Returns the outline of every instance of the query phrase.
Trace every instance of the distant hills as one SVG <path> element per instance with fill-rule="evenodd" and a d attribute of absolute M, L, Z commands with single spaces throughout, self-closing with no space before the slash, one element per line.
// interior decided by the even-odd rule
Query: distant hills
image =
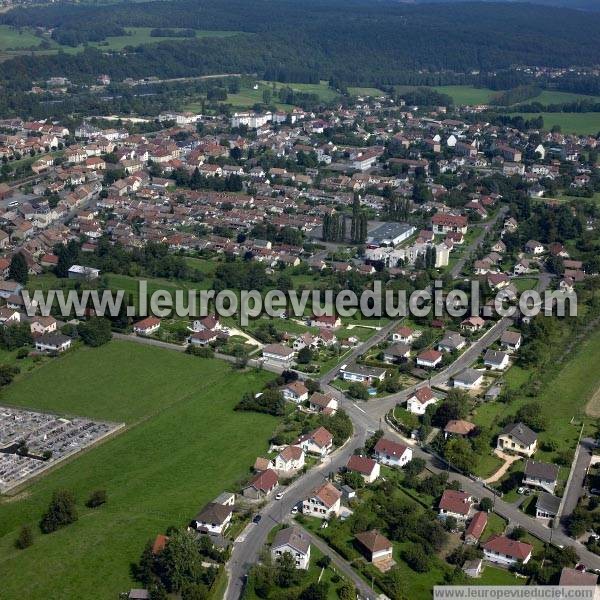
<path fill-rule="evenodd" d="M 600 0 L 526 0 L 526 2 L 523 0 L 475 0 L 482 2 L 508 3 L 512 4 L 519 3 L 526 3 L 540 5 L 573 9 L 578 10 L 600 11 Z M 412 4 L 425 4 L 429 3 L 444 4 L 465 2 L 473 0 L 397 0 L 401 3 Z"/>

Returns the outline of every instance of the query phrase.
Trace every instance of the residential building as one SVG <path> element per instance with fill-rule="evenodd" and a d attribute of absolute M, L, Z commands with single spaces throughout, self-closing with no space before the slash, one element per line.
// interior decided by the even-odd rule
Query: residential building
<path fill-rule="evenodd" d="M 71 338 L 62 334 L 55 332 L 50 332 L 52 333 L 43 334 L 35 338 L 35 347 L 37 351 L 49 353 L 61 353 L 69 349 L 72 344 Z"/>
<path fill-rule="evenodd" d="M 295 565 L 297 569 L 308 569 L 310 561 L 310 555 L 311 549 L 309 536 L 303 530 L 298 527 L 288 527 L 278 531 L 273 540 L 271 547 L 271 556 L 275 562 L 286 553 L 291 554 L 295 561 Z"/>
<path fill-rule="evenodd" d="M 296 441 L 294 445 L 301 447 L 305 452 L 323 457 L 332 451 L 333 447 L 333 436 L 328 430 L 323 427 L 320 427 L 310 433 L 304 434 Z"/>
<path fill-rule="evenodd" d="M 377 442 L 374 448 L 374 458 L 380 463 L 389 466 L 402 467 L 412 460 L 412 449 L 405 445 L 382 437 Z"/>
<path fill-rule="evenodd" d="M 276 472 L 272 469 L 268 469 L 259 473 L 252 478 L 247 486 L 243 490 L 242 492 L 245 497 L 253 499 L 261 499 L 269 496 L 278 485 L 278 477 Z"/>
<path fill-rule="evenodd" d="M 265 361 L 288 370 L 293 365 L 295 353 L 292 348 L 279 344 L 269 344 L 263 347 L 262 354 Z"/>
<path fill-rule="evenodd" d="M 393 546 L 391 542 L 377 530 L 372 530 L 358 533 L 354 536 L 366 555 L 367 560 L 376 566 L 381 567 L 381 570 L 386 570 L 386 564 L 390 562 L 389 566 L 393 566 Z"/>
<path fill-rule="evenodd" d="M 352 455 L 348 461 L 346 467 L 348 471 L 359 473 L 367 484 L 373 483 L 379 476 L 380 472 L 380 467 L 379 463 L 372 459 L 364 456 L 356 455 Z"/>
<path fill-rule="evenodd" d="M 534 454 L 537 449 L 537 434 L 523 423 L 512 423 L 505 426 L 498 438 L 497 443 L 497 449 L 504 451 L 508 451 L 530 457 Z"/>
<path fill-rule="evenodd" d="M 477 545 L 484 531 L 488 521 L 488 514 L 483 511 L 479 511 L 474 514 L 465 531 L 464 539 L 466 544 Z"/>
<path fill-rule="evenodd" d="M 303 502 L 302 509 L 303 514 L 324 519 L 328 519 L 333 515 L 338 516 L 341 506 L 341 502 L 342 492 L 337 489 L 333 484 L 327 481 L 314 490 Z"/>
<path fill-rule="evenodd" d="M 197 531 L 214 535 L 222 535 L 230 524 L 233 511 L 232 507 L 212 502 L 205 506 L 196 516 L 194 522 L 194 526 Z"/>
<path fill-rule="evenodd" d="M 511 539 L 503 535 L 494 535 L 481 546 L 484 552 L 484 558 L 489 561 L 508 567 L 518 564 L 527 564 L 532 556 L 533 546 L 527 543 Z"/>
<path fill-rule="evenodd" d="M 138 335 L 147 336 L 151 335 L 160 329 L 160 319 L 150 316 L 134 324 L 133 328 L 134 332 Z"/>
<path fill-rule="evenodd" d="M 555 496 L 549 493 L 541 491 L 538 495 L 536 502 L 536 518 L 543 520 L 552 520 L 558 515 L 561 502 L 561 498 Z"/>
<path fill-rule="evenodd" d="M 525 462 L 523 482 L 522 480 L 523 485 L 540 489 L 549 493 L 554 494 L 558 482 L 559 466 L 529 459 Z"/>
<path fill-rule="evenodd" d="M 305 385 L 300 381 L 294 381 L 282 387 L 282 394 L 285 400 L 294 402 L 298 404 L 302 403 L 308 400 L 308 396 L 309 392 Z"/>
<path fill-rule="evenodd" d="M 418 389 L 407 398 L 407 410 L 413 414 L 424 415 L 428 407 L 438 402 L 438 398 L 436 398 L 431 387 L 425 386 Z"/>
<path fill-rule="evenodd" d="M 281 450 L 276 457 L 274 462 L 276 471 L 286 474 L 297 471 L 303 467 L 305 463 L 305 454 L 303 449 L 298 446 L 288 446 Z"/>
<path fill-rule="evenodd" d="M 473 506 L 472 498 L 468 493 L 456 490 L 446 489 L 443 493 L 438 506 L 439 514 L 438 516 L 443 519 L 449 517 L 453 517 L 458 521 L 464 523 L 470 516 Z"/>

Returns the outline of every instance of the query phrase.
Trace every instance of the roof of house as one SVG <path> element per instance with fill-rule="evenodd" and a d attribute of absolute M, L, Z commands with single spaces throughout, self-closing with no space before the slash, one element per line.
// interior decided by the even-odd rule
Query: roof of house
<path fill-rule="evenodd" d="M 316 497 L 328 507 L 331 507 L 341 498 L 342 494 L 334 485 L 329 482 L 325 482 L 320 486 L 313 491 L 312 495 Z"/>
<path fill-rule="evenodd" d="M 302 382 L 298 381 L 294 381 L 284 386 L 284 390 L 285 389 L 292 391 L 296 396 L 301 396 L 308 393 L 308 389 L 306 387 Z"/>
<path fill-rule="evenodd" d="M 153 316 L 150 316 L 134 324 L 134 328 L 139 329 L 147 329 L 155 326 L 160 324 L 160 319 Z"/>
<path fill-rule="evenodd" d="M 340 371 L 371 377 L 379 377 L 386 372 L 386 369 L 381 368 L 355 364 L 351 364 L 349 365 L 344 365 Z"/>
<path fill-rule="evenodd" d="M 443 510 L 462 515 L 468 515 L 472 505 L 470 495 L 465 492 L 448 489 L 444 491 L 439 503 L 439 508 Z"/>
<path fill-rule="evenodd" d="M 474 515 L 469 524 L 465 532 L 465 537 L 470 536 L 476 539 L 479 539 L 483 532 L 487 524 L 488 520 L 488 516 L 486 512 L 482 511 L 477 511 Z"/>
<path fill-rule="evenodd" d="M 512 345 L 517 344 L 521 339 L 521 333 L 514 331 L 508 330 L 502 333 L 501 342 Z"/>
<path fill-rule="evenodd" d="M 257 490 L 265 492 L 269 492 L 271 490 L 276 486 L 278 482 L 278 478 L 277 473 L 273 470 L 269 468 L 259 473 L 252 478 L 249 483 L 247 487 L 253 487 Z"/>
<path fill-rule="evenodd" d="M 524 471 L 525 476 L 550 481 L 556 481 L 558 478 L 559 468 L 557 465 L 531 460 L 527 460 L 525 464 Z"/>
<path fill-rule="evenodd" d="M 155 555 L 161 552 L 165 547 L 169 539 L 168 535 L 158 534 L 155 539 L 152 548 L 152 553 Z"/>
<path fill-rule="evenodd" d="M 466 385 L 473 385 L 482 377 L 482 373 L 474 369 L 470 368 L 467 368 L 462 371 L 453 377 L 454 381 L 457 381 Z"/>
<path fill-rule="evenodd" d="M 422 404 L 424 404 L 431 400 L 435 398 L 433 391 L 429 386 L 425 386 L 416 390 L 411 396 L 415 398 Z"/>
<path fill-rule="evenodd" d="M 290 527 L 279 530 L 273 540 L 272 548 L 275 549 L 285 546 L 289 546 L 298 552 L 304 555 L 308 553 L 310 545 L 310 540 L 307 534 L 298 527 Z"/>
<path fill-rule="evenodd" d="M 352 455 L 348 461 L 346 466 L 348 470 L 355 471 L 361 474 L 370 476 L 377 464 L 375 460 L 367 457 L 356 455 Z"/>
<path fill-rule="evenodd" d="M 512 423 L 505 426 L 501 433 L 502 434 L 509 435 L 524 445 L 529 446 L 533 444 L 537 439 L 537 434 L 525 424 L 521 423 Z"/>
<path fill-rule="evenodd" d="M 403 357 L 407 355 L 410 351 L 410 346 L 406 344 L 402 343 L 396 343 L 384 350 L 384 355 L 387 355 Z"/>
<path fill-rule="evenodd" d="M 495 365 L 500 364 L 505 360 L 507 354 L 501 351 L 491 350 L 493 349 L 488 349 L 484 356 L 484 363 L 490 363 Z"/>
<path fill-rule="evenodd" d="M 294 353 L 293 349 L 285 346 L 281 344 L 269 344 L 263 347 L 263 355 L 266 353 L 284 357 L 290 356 Z"/>
<path fill-rule="evenodd" d="M 374 452 L 390 456 L 401 457 L 407 451 L 407 446 L 403 444 L 387 439 L 383 437 L 379 439 L 374 447 Z"/>
<path fill-rule="evenodd" d="M 301 447 L 295 446 L 286 446 L 279 454 L 282 460 L 286 462 L 292 460 L 298 460 L 302 457 L 303 451 Z"/>
<path fill-rule="evenodd" d="M 527 543 L 511 539 L 502 535 L 494 535 L 483 544 L 483 549 L 493 552 L 499 553 L 518 560 L 524 560 L 530 555 L 534 547 Z"/>
<path fill-rule="evenodd" d="M 199 522 L 222 524 L 224 523 L 232 512 L 232 507 L 212 502 L 208 504 L 196 515 L 195 520 Z"/>
<path fill-rule="evenodd" d="M 327 394 L 323 394 L 319 392 L 315 392 L 309 399 L 310 404 L 325 408 L 333 401 L 335 400 L 332 395 Z"/>
<path fill-rule="evenodd" d="M 536 508 L 551 514 L 557 515 L 559 510 L 561 500 L 562 499 L 551 494 L 544 492 L 540 492 L 536 501 Z"/>
<path fill-rule="evenodd" d="M 409 337 L 413 334 L 413 330 L 411 328 L 404 326 L 399 326 L 395 331 L 396 334 L 402 337 L 407 338 Z"/>
<path fill-rule="evenodd" d="M 475 429 L 476 425 L 470 422 L 463 420 L 453 420 L 448 421 L 448 422 L 443 430 L 447 433 L 459 435 L 467 435 Z"/>
<path fill-rule="evenodd" d="M 563 567 L 560 578 L 559 585 L 563 586 L 593 586 L 597 585 L 598 577 L 595 573 L 588 572 L 584 572 L 568 567 Z"/>
<path fill-rule="evenodd" d="M 434 362 L 438 360 L 443 356 L 441 352 L 431 349 L 425 351 L 418 355 L 418 360 L 430 362 Z"/>
<path fill-rule="evenodd" d="M 376 529 L 359 533 L 354 536 L 359 542 L 363 546 L 371 553 L 379 552 L 384 550 L 388 550 L 392 548 L 392 543 Z"/>
<path fill-rule="evenodd" d="M 269 459 L 262 457 L 257 457 L 254 464 L 253 468 L 257 471 L 265 471 L 271 467 L 271 462 Z"/>

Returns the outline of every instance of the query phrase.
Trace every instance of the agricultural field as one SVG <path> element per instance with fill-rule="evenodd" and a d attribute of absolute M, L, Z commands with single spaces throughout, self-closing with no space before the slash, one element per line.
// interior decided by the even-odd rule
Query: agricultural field
<path fill-rule="evenodd" d="M 358 96 L 372 96 L 377 97 L 387 95 L 381 89 L 372 87 L 348 87 L 348 91 L 351 95 Z"/>
<path fill-rule="evenodd" d="M 542 116 L 544 123 L 544 129 L 550 129 L 555 126 L 560 126 L 562 133 L 569 133 L 581 135 L 596 135 L 600 130 L 600 113 L 550 113 L 544 112 L 542 113 L 510 113 L 510 116 L 520 116 L 526 119 L 530 119 Z"/>
<path fill-rule="evenodd" d="M 204 504 L 226 489 L 234 490 L 257 455 L 266 450 L 267 440 L 278 422 L 270 416 L 232 411 L 244 390 L 260 389 L 270 375 L 260 372 L 236 373 L 222 361 L 208 360 L 134 343 L 114 341 L 97 349 L 84 348 L 47 362 L 21 377 L 3 391 L 2 403 L 127 423 L 125 432 L 70 461 L 26 488 L 20 495 L 0 503 L 0 574 L 3 599 L 113 598 L 131 586 L 130 564 L 138 560 L 145 542 L 170 525 L 184 526 Z M 78 499 L 79 521 L 50 535 L 42 535 L 36 527 L 54 489 L 73 489 Z M 15 550 L 13 543 L 21 526 L 28 523 L 36 530 L 34 545 L 23 551 Z M 83 507 L 92 490 L 106 489 L 109 503 L 95 510 Z"/>
<path fill-rule="evenodd" d="M 39 45 L 43 38 L 35 35 L 32 30 L 26 28 L 18 29 L 5 25 L 0 25 L 0 51 L 12 50 L 13 49 L 29 48 Z"/>
<path fill-rule="evenodd" d="M 451 97 L 456 105 L 472 105 L 485 104 L 489 103 L 492 98 L 500 92 L 484 88 L 478 88 L 471 86 L 438 86 L 433 89 L 439 92 L 447 95 Z"/>

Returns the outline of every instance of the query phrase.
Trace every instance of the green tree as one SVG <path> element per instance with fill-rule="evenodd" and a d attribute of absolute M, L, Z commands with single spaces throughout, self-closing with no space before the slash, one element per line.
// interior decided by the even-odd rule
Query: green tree
<path fill-rule="evenodd" d="M 94 347 L 100 346 L 108 342 L 112 338 L 111 325 L 110 320 L 100 317 L 93 317 L 78 326 L 78 332 L 83 342 L 87 345 Z"/>
<path fill-rule="evenodd" d="M 24 549 L 32 545 L 34 540 L 32 528 L 28 525 L 23 525 L 20 530 L 19 535 L 15 542 L 15 547 L 19 549 Z"/>
<path fill-rule="evenodd" d="M 90 508 L 95 508 L 100 506 L 106 503 L 108 498 L 107 499 L 107 494 L 106 490 L 100 489 L 94 491 L 90 496 L 87 502 L 86 501 L 86 506 Z"/>
<path fill-rule="evenodd" d="M 46 512 L 43 516 L 40 523 L 40 527 L 43 533 L 51 533 L 58 529 L 74 522 L 78 519 L 78 515 L 74 495 L 71 491 L 65 490 L 56 490 L 53 494 L 50 504 Z"/>
<path fill-rule="evenodd" d="M 9 278 L 23 285 L 27 284 L 28 278 L 28 268 L 27 263 L 25 258 L 21 252 L 20 252 L 13 255 L 9 267 Z"/>
<path fill-rule="evenodd" d="M 297 357 L 297 362 L 300 364 L 309 364 L 313 358 L 313 354 L 311 349 L 307 346 L 299 350 Z"/>

